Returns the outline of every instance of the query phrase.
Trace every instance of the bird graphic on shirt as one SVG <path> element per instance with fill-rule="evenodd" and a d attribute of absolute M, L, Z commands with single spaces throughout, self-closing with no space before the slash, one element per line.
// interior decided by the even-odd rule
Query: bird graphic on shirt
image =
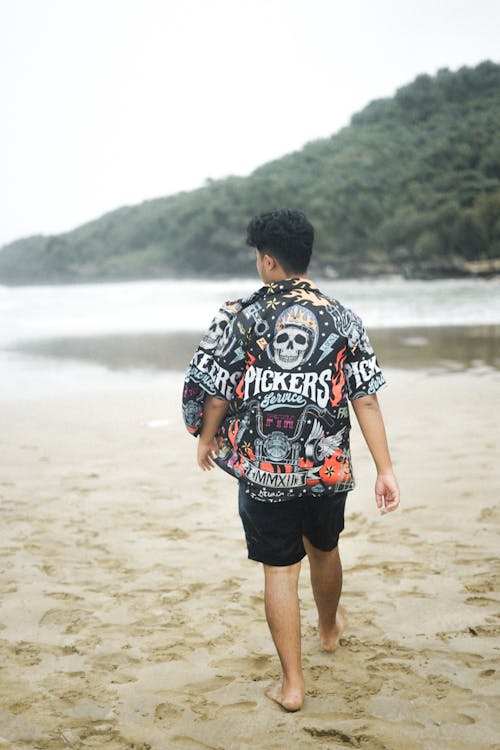
<path fill-rule="evenodd" d="M 307 442 L 305 446 L 305 450 L 306 458 L 311 460 L 316 459 L 321 461 L 328 457 L 332 456 L 335 451 L 341 446 L 346 429 L 345 425 L 340 431 L 332 435 L 325 435 L 324 429 L 319 421 L 315 419 Z"/>

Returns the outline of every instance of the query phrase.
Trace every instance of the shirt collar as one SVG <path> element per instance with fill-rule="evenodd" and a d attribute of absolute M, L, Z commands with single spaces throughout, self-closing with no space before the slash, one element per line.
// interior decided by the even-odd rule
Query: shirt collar
<path fill-rule="evenodd" d="M 282 293 L 287 292 L 293 289 L 298 289 L 317 290 L 317 288 L 311 280 L 301 277 L 294 277 L 270 283 L 262 287 L 260 291 L 265 295 Z"/>

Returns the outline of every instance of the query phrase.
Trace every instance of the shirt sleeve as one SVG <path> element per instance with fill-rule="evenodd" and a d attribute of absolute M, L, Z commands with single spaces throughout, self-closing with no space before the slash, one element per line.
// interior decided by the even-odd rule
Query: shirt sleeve
<path fill-rule="evenodd" d="M 207 332 L 201 341 L 189 365 L 186 377 L 190 380 L 198 384 L 205 393 L 225 400 L 231 400 L 234 396 L 234 391 L 245 369 L 245 357 L 243 332 L 239 329 L 238 320 L 239 303 L 227 303 L 218 312 L 214 318 Z"/>
<path fill-rule="evenodd" d="M 350 318 L 346 358 L 344 368 L 349 400 L 354 400 L 361 397 L 373 394 L 386 385 L 386 381 L 379 365 L 365 328 L 360 318 L 353 311 L 348 311 Z"/>

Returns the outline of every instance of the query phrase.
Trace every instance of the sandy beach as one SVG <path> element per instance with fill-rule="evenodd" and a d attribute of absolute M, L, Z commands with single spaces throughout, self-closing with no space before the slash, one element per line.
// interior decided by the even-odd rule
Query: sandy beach
<path fill-rule="evenodd" d="M 353 448 L 358 486 L 349 498 L 346 525 L 340 546 L 345 572 L 343 601 L 351 620 L 335 655 L 320 652 L 306 561 L 301 576 L 303 651 L 307 690 L 303 711 L 292 716 L 264 697 L 264 689 L 281 673 L 264 619 L 261 566 L 248 561 L 237 511 L 235 484 L 219 470 L 204 474 L 195 466 L 195 441 L 184 431 L 179 408 L 179 383 L 154 381 L 150 388 L 86 393 L 1 402 L 0 746 L 14 750 L 54 750 L 67 747 L 112 750 L 256 750 L 364 748 L 368 750 L 492 750 L 500 747 L 499 693 L 500 615 L 498 544 L 500 479 L 498 469 L 500 381 L 497 375 L 443 374 L 394 370 L 388 373 L 390 385 L 380 396 L 403 495 L 399 512 L 380 518 L 372 498 L 373 470 L 357 429 L 353 430 Z"/>

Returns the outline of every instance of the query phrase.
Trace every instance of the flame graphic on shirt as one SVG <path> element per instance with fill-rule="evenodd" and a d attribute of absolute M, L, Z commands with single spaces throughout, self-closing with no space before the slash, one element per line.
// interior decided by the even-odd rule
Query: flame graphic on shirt
<path fill-rule="evenodd" d="M 332 377 L 332 385 L 330 403 L 332 407 L 337 406 L 342 401 L 343 389 L 344 391 L 345 377 L 343 368 L 346 357 L 346 353 L 347 347 L 346 346 L 338 352 L 334 368 L 334 373 Z"/>

